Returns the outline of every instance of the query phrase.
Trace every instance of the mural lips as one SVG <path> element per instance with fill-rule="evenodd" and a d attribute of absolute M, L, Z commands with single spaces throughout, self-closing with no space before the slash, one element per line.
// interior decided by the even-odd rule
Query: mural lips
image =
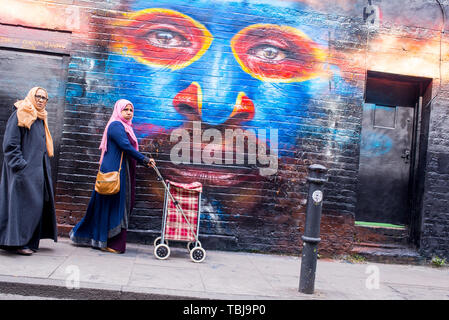
<path fill-rule="evenodd" d="M 240 128 L 225 126 L 202 126 L 201 121 L 189 121 L 184 124 L 183 128 L 178 128 L 170 132 L 170 144 L 167 140 L 165 135 L 159 139 L 158 150 L 159 158 L 163 157 L 164 167 L 172 178 L 190 182 L 199 181 L 206 185 L 221 186 L 235 186 L 247 181 L 259 181 L 265 176 L 275 174 L 278 167 L 277 144 L 277 131 L 270 132 L 270 142 L 272 147 L 268 148 L 266 142 L 266 130 L 259 130 L 257 136 L 254 130 L 244 130 Z"/>

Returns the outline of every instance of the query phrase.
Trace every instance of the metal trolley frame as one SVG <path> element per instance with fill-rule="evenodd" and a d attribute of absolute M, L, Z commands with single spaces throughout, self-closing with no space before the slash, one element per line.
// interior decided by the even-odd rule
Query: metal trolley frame
<path fill-rule="evenodd" d="M 164 260 L 168 258 L 170 254 L 170 249 L 168 245 L 168 240 L 182 241 L 184 240 L 179 240 L 166 235 L 166 230 L 167 224 L 169 199 L 175 206 L 177 213 L 182 215 L 183 220 L 186 222 L 193 237 L 187 244 L 187 248 L 189 251 L 191 260 L 194 262 L 202 262 L 206 257 L 206 251 L 202 248 L 201 243 L 198 238 L 200 221 L 201 205 L 201 192 L 198 192 L 198 196 L 197 200 L 198 202 L 197 221 L 196 226 L 192 226 L 192 225 L 178 202 L 174 197 L 170 191 L 170 182 L 166 183 L 159 171 L 156 167 L 153 167 L 164 185 L 165 190 L 162 225 L 161 236 L 156 238 L 154 241 L 154 254 L 157 259 Z"/>

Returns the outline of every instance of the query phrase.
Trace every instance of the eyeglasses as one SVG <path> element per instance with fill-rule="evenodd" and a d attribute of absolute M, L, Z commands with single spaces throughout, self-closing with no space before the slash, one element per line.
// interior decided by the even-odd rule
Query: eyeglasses
<path fill-rule="evenodd" d="M 35 97 L 38 101 L 39 100 L 47 101 L 49 99 L 47 97 L 38 95 L 35 95 Z"/>

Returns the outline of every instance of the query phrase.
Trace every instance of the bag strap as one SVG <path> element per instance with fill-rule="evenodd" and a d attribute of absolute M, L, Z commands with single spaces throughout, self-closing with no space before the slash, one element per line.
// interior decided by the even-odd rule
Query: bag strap
<path fill-rule="evenodd" d="M 119 167 L 119 171 L 118 169 L 119 173 L 121 171 L 121 167 L 123 158 L 123 152 L 122 150 L 120 163 Z M 98 171 L 101 172 L 100 170 L 102 162 L 101 164 L 100 162 L 99 166 Z"/>
<path fill-rule="evenodd" d="M 123 158 L 123 151 L 122 151 L 120 164 L 119 167 L 119 173 L 121 171 L 121 167 Z"/>

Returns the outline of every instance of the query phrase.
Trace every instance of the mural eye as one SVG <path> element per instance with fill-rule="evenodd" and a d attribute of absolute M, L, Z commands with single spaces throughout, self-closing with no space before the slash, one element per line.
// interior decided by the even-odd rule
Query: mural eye
<path fill-rule="evenodd" d="M 184 37 L 180 34 L 169 30 L 157 30 L 149 32 L 148 37 L 148 42 L 154 46 L 170 48 L 168 47 L 186 47 L 190 46 L 190 42 Z"/>
<path fill-rule="evenodd" d="M 248 53 L 257 57 L 263 59 L 270 61 L 279 61 L 284 59 L 287 57 L 287 53 L 283 50 L 273 46 L 264 45 L 254 48 L 250 49 Z"/>
<path fill-rule="evenodd" d="M 231 48 L 237 61 L 245 72 L 258 79 L 263 81 L 274 82 L 298 82 L 303 81 L 324 75 L 324 66 L 326 54 L 323 49 L 300 30 L 287 26 L 283 26 L 268 24 L 256 24 L 248 27 L 242 30 L 233 37 L 231 41 Z"/>
<path fill-rule="evenodd" d="M 126 14 L 124 19 L 117 23 L 117 35 L 112 36 L 114 41 L 112 45 L 114 51 L 120 54 L 124 54 L 133 58 L 139 62 L 154 67 L 164 67 L 173 70 L 184 68 L 200 58 L 208 49 L 212 41 L 212 36 L 208 30 L 200 23 L 188 16 L 170 9 L 152 8 Z"/>

